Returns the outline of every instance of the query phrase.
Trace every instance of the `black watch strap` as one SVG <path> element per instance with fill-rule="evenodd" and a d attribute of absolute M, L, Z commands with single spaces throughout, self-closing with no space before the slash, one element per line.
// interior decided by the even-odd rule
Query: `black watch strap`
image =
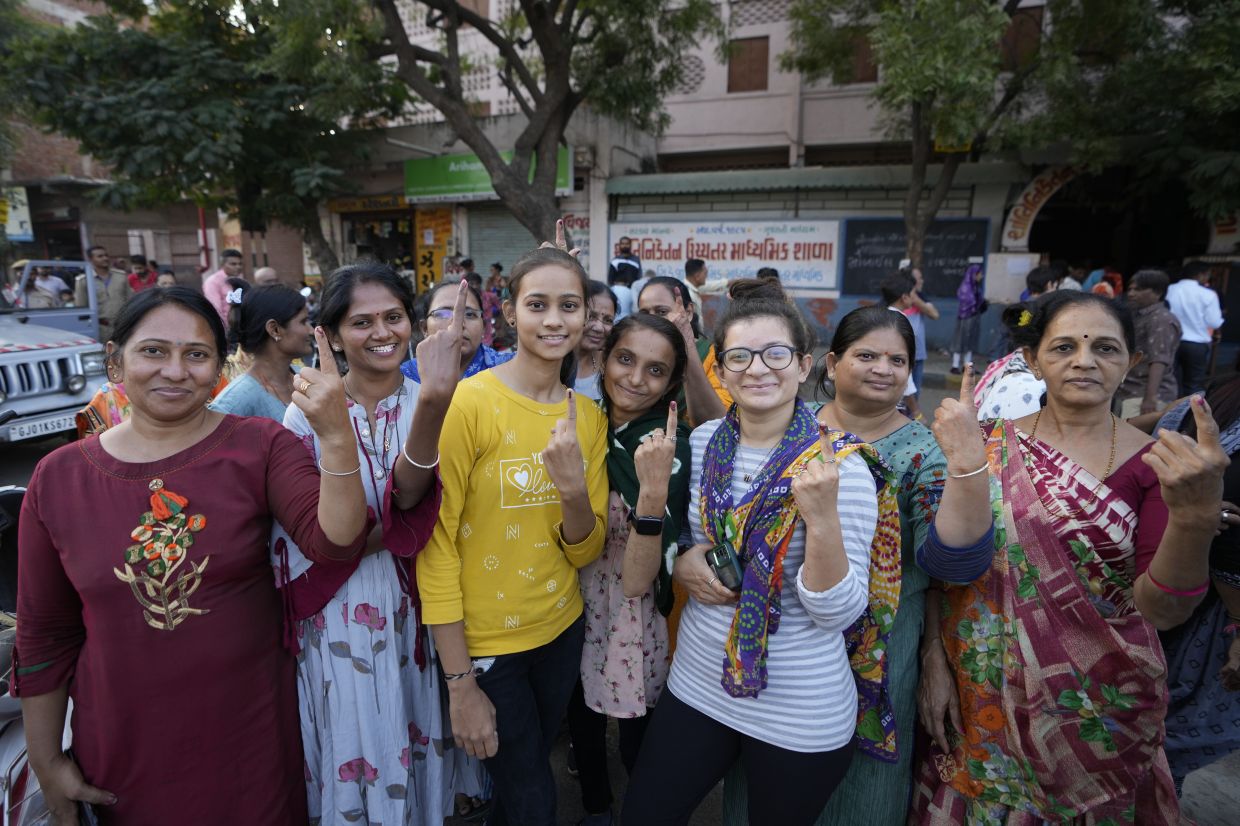
<path fill-rule="evenodd" d="M 629 516 L 629 520 L 638 534 L 645 536 L 654 536 L 661 535 L 663 528 L 663 516 L 639 516 L 634 512 L 630 512 Z"/>

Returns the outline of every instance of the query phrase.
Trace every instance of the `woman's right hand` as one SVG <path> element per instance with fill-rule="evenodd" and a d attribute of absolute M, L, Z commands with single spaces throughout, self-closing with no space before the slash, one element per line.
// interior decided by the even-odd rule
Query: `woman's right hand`
<path fill-rule="evenodd" d="M 350 429 L 345 389 L 325 329 L 317 326 L 314 331 L 319 357 L 319 368 L 305 367 L 294 378 L 292 400 L 303 413 L 314 432 L 324 442 L 339 438 L 351 442 L 355 439 Z"/>
<path fill-rule="evenodd" d="M 704 604 L 711 605 L 727 605 L 737 602 L 739 595 L 722 585 L 705 559 L 705 553 L 713 547 L 709 543 L 695 545 L 676 559 L 673 570 L 673 579 L 688 591 L 691 597 Z"/>
<path fill-rule="evenodd" d="M 35 772 L 51 816 L 51 826 L 75 826 L 79 823 L 78 802 L 95 805 L 113 805 L 116 801 L 116 795 L 86 783 L 78 766 L 67 754 L 62 753 L 54 757 L 49 764 L 36 768 Z"/>
<path fill-rule="evenodd" d="M 922 725 L 943 753 L 950 754 L 951 746 L 946 726 L 948 721 L 957 734 L 963 735 L 963 730 L 957 686 L 941 643 L 935 639 L 924 642 L 921 657 L 921 672 L 918 690 L 918 712 Z"/>
<path fill-rule="evenodd" d="M 494 757 L 498 750 L 498 738 L 495 709 L 485 692 L 477 685 L 476 678 L 471 676 L 448 683 L 450 720 L 455 742 L 468 756 L 480 759 Z"/>
<path fill-rule="evenodd" d="M 957 475 L 968 474 L 979 469 L 987 464 L 985 441 L 978 423 L 977 408 L 973 396 L 974 374 L 973 364 L 969 362 L 964 367 L 958 400 L 946 396 L 935 412 L 931 430 L 946 459 L 948 473 Z"/>

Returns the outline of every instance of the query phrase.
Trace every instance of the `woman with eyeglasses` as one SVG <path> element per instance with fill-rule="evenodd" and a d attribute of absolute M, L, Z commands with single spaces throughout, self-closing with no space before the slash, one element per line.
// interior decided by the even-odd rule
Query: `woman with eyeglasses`
<path fill-rule="evenodd" d="M 483 342 L 484 320 L 482 295 L 474 288 L 468 285 L 461 337 L 461 379 L 466 378 L 510 360 L 513 353 L 500 353 Z M 453 319 L 457 283 L 445 281 L 435 286 L 427 296 L 425 305 L 427 309 L 420 325 L 423 337 L 448 329 Z M 411 359 L 401 364 L 401 372 L 415 382 L 421 383 L 417 360 L 410 351 Z"/>
<path fill-rule="evenodd" d="M 603 397 L 600 384 L 603 346 L 614 325 L 619 306 L 615 293 L 604 283 L 590 280 L 588 288 L 586 322 L 580 343 L 576 351 L 576 379 L 573 390 L 597 401 Z"/>
<path fill-rule="evenodd" d="M 877 454 L 853 436 L 823 428 L 797 392 L 812 368 L 813 335 L 797 310 L 785 301 L 754 300 L 731 303 L 716 329 L 717 372 L 736 403 L 724 418 L 703 423 L 691 434 L 690 521 L 694 545 L 675 562 L 674 577 L 691 594 L 681 619 L 669 681 L 650 722 L 627 794 L 622 823 L 685 824 L 698 804 L 739 757 L 747 775 L 749 823 L 813 824 L 852 761 L 858 699 L 843 634 L 867 610 L 871 549 L 876 534 L 898 543 L 898 517 L 894 495 Z"/>

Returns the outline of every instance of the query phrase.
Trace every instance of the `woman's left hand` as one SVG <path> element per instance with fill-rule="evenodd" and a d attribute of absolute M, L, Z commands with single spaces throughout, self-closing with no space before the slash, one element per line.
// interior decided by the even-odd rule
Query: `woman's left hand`
<path fill-rule="evenodd" d="M 340 437 L 351 442 L 354 438 L 350 430 L 345 389 L 325 330 L 321 326 L 314 329 L 319 358 L 319 368 L 304 367 L 294 379 L 292 400 L 303 413 L 314 432 L 324 443 Z"/>
<path fill-rule="evenodd" d="M 814 522 L 824 513 L 834 509 L 837 503 L 839 480 L 838 466 L 826 425 L 819 424 L 821 456 L 808 462 L 803 470 L 792 482 L 791 488 L 801 516 L 808 526 Z"/>
<path fill-rule="evenodd" d="M 974 372 L 972 363 L 967 363 L 964 368 L 958 400 L 946 396 L 935 412 L 931 430 L 945 457 L 949 474 L 959 475 L 973 472 L 986 464 L 985 442 L 977 419 L 977 409 L 973 397 Z"/>
<path fill-rule="evenodd" d="M 431 401 L 445 406 L 451 399 L 461 376 L 461 342 L 463 334 L 463 322 L 468 292 L 467 280 L 462 279 L 459 285 L 451 321 L 447 328 L 428 335 L 416 346 L 416 355 L 421 384 L 419 394 L 419 402 Z"/>
<path fill-rule="evenodd" d="M 634 453 L 634 463 L 641 492 L 648 492 L 666 498 L 674 465 L 677 440 L 677 406 L 675 401 L 670 402 L 666 430 L 656 428 L 644 437 Z"/>
<path fill-rule="evenodd" d="M 1203 396 L 1194 396 L 1190 402 L 1197 429 L 1197 441 L 1181 433 L 1164 429 L 1159 432 L 1157 440 L 1141 459 L 1155 471 L 1160 483 L 1163 499 L 1172 518 L 1182 518 L 1193 524 L 1217 526 L 1221 510 L 1223 475 L 1229 463 L 1229 458 L 1219 445 L 1219 429 Z"/>

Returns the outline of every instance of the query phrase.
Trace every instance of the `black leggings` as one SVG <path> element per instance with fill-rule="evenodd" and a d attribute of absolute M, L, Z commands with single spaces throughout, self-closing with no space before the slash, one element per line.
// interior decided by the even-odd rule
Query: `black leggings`
<path fill-rule="evenodd" d="M 649 826 L 685 826 L 701 801 L 739 757 L 745 769 L 748 786 L 748 821 L 751 826 L 808 826 L 814 823 L 849 767 L 853 753 L 853 743 L 829 752 L 805 753 L 783 749 L 742 734 L 693 709 L 664 690 L 647 731 L 625 799 L 621 822 Z"/>
<path fill-rule="evenodd" d="M 585 702 L 582 684 L 578 681 L 569 704 L 567 716 L 572 744 L 578 768 L 578 780 L 581 788 L 583 805 L 588 814 L 599 814 L 609 810 L 613 799 L 608 769 L 606 739 L 607 716 L 588 707 Z M 632 775 L 649 718 L 649 712 L 645 716 L 630 718 L 617 718 L 620 758 L 627 772 Z"/>

